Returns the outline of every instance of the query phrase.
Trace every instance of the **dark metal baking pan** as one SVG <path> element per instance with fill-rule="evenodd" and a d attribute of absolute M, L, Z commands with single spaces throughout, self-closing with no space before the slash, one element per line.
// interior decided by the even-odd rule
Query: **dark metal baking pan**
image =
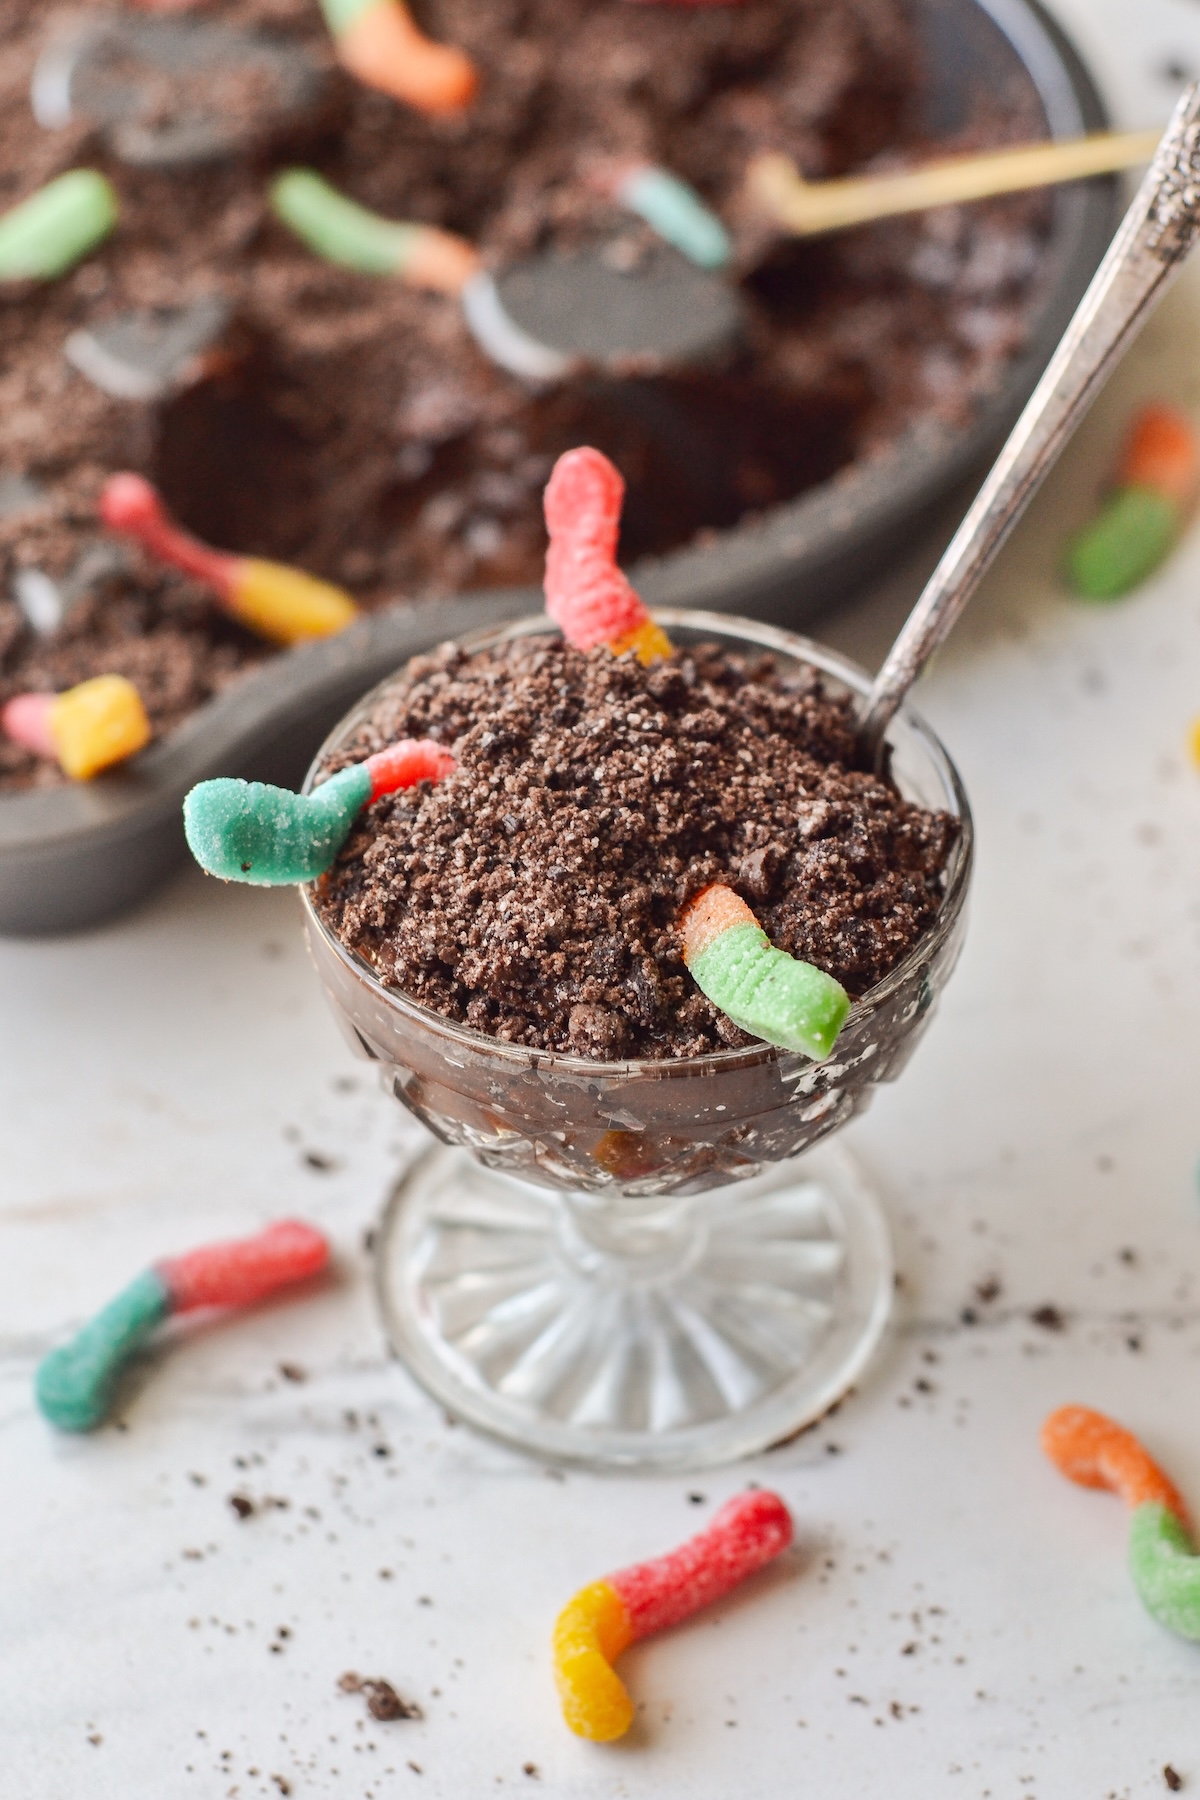
<path fill-rule="evenodd" d="M 139 900 L 185 855 L 180 802 L 194 782 L 220 773 L 295 783 L 328 730 L 360 694 L 409 657 L 437 642 L 538 608 L 541 596 L 530 590 L 492 590 L 451 602 L 396 607 L 366 618 L 337 638 L 283 653 L 218 697 L 126 768 L 86 784 L 0 795 L 0 933 L 46 933 L 83 928 Z M 1108 243 L 1116 220 L 1117 184 L 1107 177 L 1062 188 L 1055 195 L 1042 303 L 1025 350 L 1010 367 L 1005 384 L 965 432 L 913 431 L 878 462 L 844 471 L 831 482 L 702 548 L 689 548 L 639 566 L 633 574 L 648 601 L 709 607 L 795 624 L 827 607 L 876 574 L 924 532 L 952 493 L 984 468 L 1032 389 Z M 940 135 L 955 131 L 981 86 L 995 93 L 1014 80 L 1032 83 L 1051 135 L 1073 136 L 1105 126 L 1105 111 L 1090 77 L 1065 37 L 1033 0 L 912 0 L 931 74 L 926 100 L 929 128 Z"/>

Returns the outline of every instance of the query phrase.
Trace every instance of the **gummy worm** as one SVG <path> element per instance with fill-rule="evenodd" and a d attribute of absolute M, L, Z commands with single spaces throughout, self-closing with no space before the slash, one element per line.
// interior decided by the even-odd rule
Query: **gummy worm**
<path fill-rule="evenodd" d="M 680 916 L 684 961 L 701 991 L 733 1022 L 753 1036 L 786 1049 L 801 1051 L 817 1060 L 829 1056 L 852 1002 L 841 984 L 821 970 L 772 946 L 748 905 L 726 885 L 712 884 L 693 897 Z"/>
<path fill-rule="evenodd" d="M 474 99 L 479 82 L 474 64 L 460 49 L 431 41 L 419 29 L 402 0 L 321 0 L 321 7 L 334 40 L 339 62 L 359 80 L 433 116 L 461 112 Z"/>
<path fill-rule="evenodd" d="M 125 677 L 111 674 L 94 677 L 59 694 L 27 693 L 13 697 L 0 712 L 0 729 L 13 741 L 39 755 L 57 760 L 67 775 L 83 781 L 139 752 L 151 738 L 151 728 L 138 689 Z"/>
<path fill-rule="evenodd" d="M 342 589 L 279 563 L 214 550 L 175 526 L 168 518 L 160 495 L 144 477 L 128 472 L 111 475 L 102 491 L 99 510 L 107 528 L 135 538 L 152 556 L 211 585 L 225 609 L 252 631 L 271 641 L 287 645 L 340 632 L 358 616 L 357 604 Z"/>
<path fill-rule="evenodd" d="M 279 175 L 270 188 L 271 209 L 312 249 L 326 260 L 370 274 L 394 274 L 408 286 L 457 296 L 479 268 L 479 254 L 465 239 L 428 225 L 387 220 L 347 199 L 313 170 L 294 168 Z"/>
<path fill-rule="evenodd" d="M 0 216 L 0 281 L 49 280 L 67 271 L 109 235 L 118 221 L 118 200 L 110 181 L 94 170 L 76 169 L 57 177 L 33 195 Z"/>
<path fill-rule="evenodd" d="M 736 1497 L 718 1511 L 710 1526 L 670 1553 L 612 1574 L 580 1590 L 560 1613 L 554 1629 L 553 1648 L 556 1683 L 565 1720 L 575 1734 L 596 1741 L 610 1741 L 623 1735 L 633 1719 L 633 1703 L 613 1664 L 629 1644 L 677 1624 L 732 1589 L 790 1545 L 794 1529 L 787 1508 L 777 1494 L 755 1490 Z"/>
<path fill-rule="evenodd" d="M 457 767 L 453 754 L 431 740 L 404 739 L 356 764 L 345 767 L 307 795 L 260 783 L 221 777 L 200 783 L 187 794 L 183 807 L 185 836 L 195 858 L 207 872 L 221 878 L 261 886 L 290 885 L 314 880 L 332 865 L 359 811 L 382 796 L 426 780 L 437 783 Z"/>
<path fill-rule="evenodd" d="M 591 176 L 599 190 L 641 218 L 663 239 L 700 267 L 717 270 L 727 265 L 731 254 L 731 242 L 723 224 L 688 183 L 662 167 L 642 162 L 612 160 L 595 166 Z"/>
<path fill-rule="evenodd" d="M 1200 1641 L 1200 1564 L 1182 1497 L 1133 1435 L 1101 1413 L 1079 1406 L 1067 1406 L 1052 1414 L 1042 1427 L 1041 1446 L 1063 1474 L 1080 1485 L 1109 1489 L 1119 1494 L 1131 1509 L 1129 1563 L 1136 1591 L 1150 1615 L 1167 1629 L 1189 1640 Z"/>
<path fill-rule="evenodd" d="M 671 654 L 671 645 L 617 564 L 616 556 L 625 483 L 618 470 L 599 450 L 582 446 L 559 456 L 545 489 L 544 508 L 549 537 L 544 580 L 547 614 L 558 624 L 567 642 L 583 651 L 604 643 L 617 656 L 633 650 L 644 665 Z"/>
<path fill-rule="evenodd" d="M 252 1237 L 205 1246 L 155 1265 L 138 1276 L 81 1329 L 71 1342 L 50 1352 L 38 1366 L 35 1384 L 38 1407 L 50 1423 L 65 1431 L 85 1432 L 99 1425 L 109 1412 L 121 1368 L 138 1346 L 170 1315 L 204 1307 L 244 1307 L 284 1286 L 319 1273 L 329 1261 L 329 1244 L 321 1232 L 301 1221 L 284 1219 Z"/>
<path fill-rule="evenodd" d="M 1068 551 L 1068 573 L 1075 590 L 1089 599 L 1110 599 L 1122 596 L 1148 577 L 1167 555 L 1179 535 L 1185 512 L 1200 482 L 1200 442 L 1189 420 L 1165 405 L 1153 404 L 1145 406 L 1133 421 L 1112 494 L 1097 517 L 1076 536 Z"/>

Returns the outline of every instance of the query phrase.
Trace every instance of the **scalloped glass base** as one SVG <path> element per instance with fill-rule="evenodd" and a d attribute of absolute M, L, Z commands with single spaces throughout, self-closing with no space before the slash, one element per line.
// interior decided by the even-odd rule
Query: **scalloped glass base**
<path fill-rule="evenodd" d="M 888 1233 L 879 1204 L 852 1159 L 838 1147 L 823 1145 L 733 1187 L 667 1200 L 556 1192 L 488 1169 L 463 1150 L 438 1145 L 423 1156 L 395 1189 L 386 1208 L 377 1253 L 378 1294 L 390 1343 L 418 1381 L 456 1416 L 527 1451 L 555 1460 L 625 1470 L 682 1470 L 733 1461 L 786 1439 L 821 1416 L 854 1382 L 878 1342 L 891 1305 L 893 1274 Z"/>

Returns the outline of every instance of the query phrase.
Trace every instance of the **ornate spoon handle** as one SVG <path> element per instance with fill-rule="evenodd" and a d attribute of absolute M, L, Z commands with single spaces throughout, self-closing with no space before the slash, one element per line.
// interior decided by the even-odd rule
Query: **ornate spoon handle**
<path fill-rule="evenodd" d="M 993 467 L 893 645 L 868 697 L 860 729 L 865 751 L 878 760 L 888 726 L 911 687 L 948 634 L 992 560 L 1103 383 L 1163 293 L 1200 234 L 1200 85 L 1197 81 L 1184 92 L 1136 196 L 1064 336 Z"/>

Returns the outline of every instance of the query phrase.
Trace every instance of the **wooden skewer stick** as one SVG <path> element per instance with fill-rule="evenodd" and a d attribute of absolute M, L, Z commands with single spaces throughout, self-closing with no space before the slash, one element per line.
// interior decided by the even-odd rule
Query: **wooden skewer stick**
<path fill-rule="evenodd" d="M 745 176 L 752 200 L 789 232 L 801 236 L 817 235 L 885 217 L 994 196 L 1137 166 L 1150 162 L 1161 136 L 1159 131 L 1096 134 L 1082 138 L 1034 144 L 932 162 L 914 170 L 815 182 L 804 181 L 789 156 L 771 152 L 752 159 Z"/>

